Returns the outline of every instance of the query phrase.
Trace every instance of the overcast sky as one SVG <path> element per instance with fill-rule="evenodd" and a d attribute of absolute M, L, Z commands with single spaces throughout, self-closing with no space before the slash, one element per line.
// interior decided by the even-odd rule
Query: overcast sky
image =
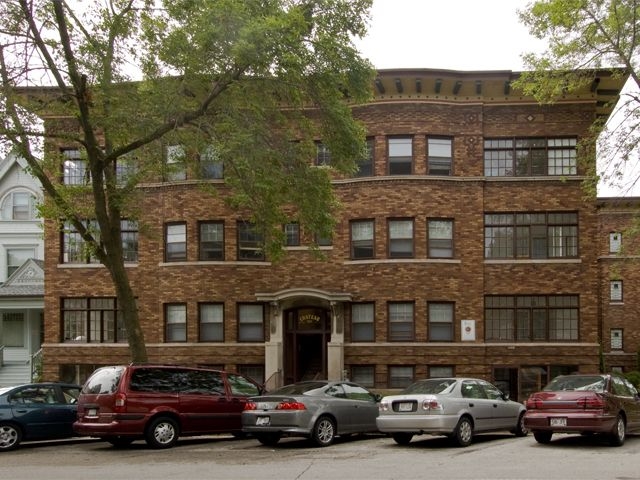
<path fill-rule="evenodd" d="M 541 52 L 544 44 L 528 34 L 528 30 L 519 20 L 516 10 L 524 10 L 531 0 L 374 0 L 368 36 L 356 43 L 363 56 L 369 59 L 377 69 L 402 68 L 425 68 L 463 70 L 509 70 L 518 71 L 524 68 L 520 57 L 522 53 L 532 51 Z"/>

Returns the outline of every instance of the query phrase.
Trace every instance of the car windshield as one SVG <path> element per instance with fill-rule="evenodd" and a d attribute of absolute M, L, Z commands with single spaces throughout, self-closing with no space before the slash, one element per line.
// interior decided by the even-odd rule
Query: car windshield
<path fill-rule="evenodd" d="M 605 387 L 605 380 L 602 376 L 592 375 L 578 375 L 574 376 L 560 376 L 553 379 L 544 389 L 544 391 L 566 391 L 570 390 L 603 392 Z"/>
<path fill-rule="evenodd" d="M 327 386 L 327 382 L 305 382 L 301 383 L 286 385 L 276 390 L 269 392 L 269 395 L 299 395 L 304 394 L 323 388 Z"/>
<path fill-rule="evenodd" d="M 411 385 L 401 392 L 401 394 L 442 394 L 450 392 L 452 387 L 455 383 L 455 379 L 430 379 L 417 382 Z"/>

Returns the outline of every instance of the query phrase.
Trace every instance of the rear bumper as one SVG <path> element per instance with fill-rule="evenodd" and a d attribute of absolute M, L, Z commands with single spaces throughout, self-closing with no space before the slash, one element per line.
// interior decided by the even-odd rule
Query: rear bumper
<path fill-rule="evenodd" d="M 379 431 L 385 433 L 401 432 L 414 433 L 429 433 L 448 434 L 453 432 L 458 422 L 458 415 L 383 415 L 377 416 L 376 423 Z"/>
<path fill-rule="evenodd" d="M 565 414 L 559 413 L 552 414 L 539 412 L 527 411 L 524 420 L 524 427 L 532 431 L 548 431 L 562 433 L 578 433 L 583 432 L 604 433 L 608 433 L 612 431 L 616 422 L 616 417 L 612 415 L 607 415 L 601 416 L 572 413 Z M 551 425 L 551 418 L 566 418 L 566 426 Z"/>
<path fill-rule="evenodd" d="M 143 435 L 145 426 L 144 416 L 140 419 L 128 421 L 118 421 L 116 420 L 105 423 L 99 422 L 76 421 L 73 425 L 73 431 L 80 435 L 96 437 L 115 436 L 134 436 L 139 437 Z"/>

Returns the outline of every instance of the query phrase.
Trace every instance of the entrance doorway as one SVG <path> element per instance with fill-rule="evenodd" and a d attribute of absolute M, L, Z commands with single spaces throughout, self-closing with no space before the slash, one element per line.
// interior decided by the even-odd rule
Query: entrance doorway
<path fill-rule="evenodd" d="M 330 316 L 328 310 L 315 307 L 302 307 L 285 311 L 283 316 L 284 322 L 284 383 L 287 384 L 299 381 L 326 378 L 327 374 L 327 345 L 330 340 L 331 327 Z"/>

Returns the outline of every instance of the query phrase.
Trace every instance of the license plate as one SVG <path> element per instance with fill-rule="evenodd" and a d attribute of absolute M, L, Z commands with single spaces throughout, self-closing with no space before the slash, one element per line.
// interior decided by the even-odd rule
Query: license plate
<path fill-rule="evenodd" d="M 259 426 L 268 426 L 270 423 L 270 417 L 266 416 L 262 416 L 264 417 L 258 417 L 256 421 L 256 425 Z"/>
<path fill-rule="evenodd" d="M 89 417 L 97 416 L 97 409 L 93 408 L 92 409 L 88 409 L 86 413 L 86 416 L 91 416 Z"/>
<path fill-rule="evenodd" d="M 398 406 L 398 411 L 403 412 L 408 412 L 412 411 L 413 407 L 413 404 L 411 403 L 400 403 Z"/>
<path fill-rule="evenodd" d="M 550 418 L 550 426 L 554 427 L 566 427 L 567 423 L 567 419 L 563 417 L 561 418 Z"/>

